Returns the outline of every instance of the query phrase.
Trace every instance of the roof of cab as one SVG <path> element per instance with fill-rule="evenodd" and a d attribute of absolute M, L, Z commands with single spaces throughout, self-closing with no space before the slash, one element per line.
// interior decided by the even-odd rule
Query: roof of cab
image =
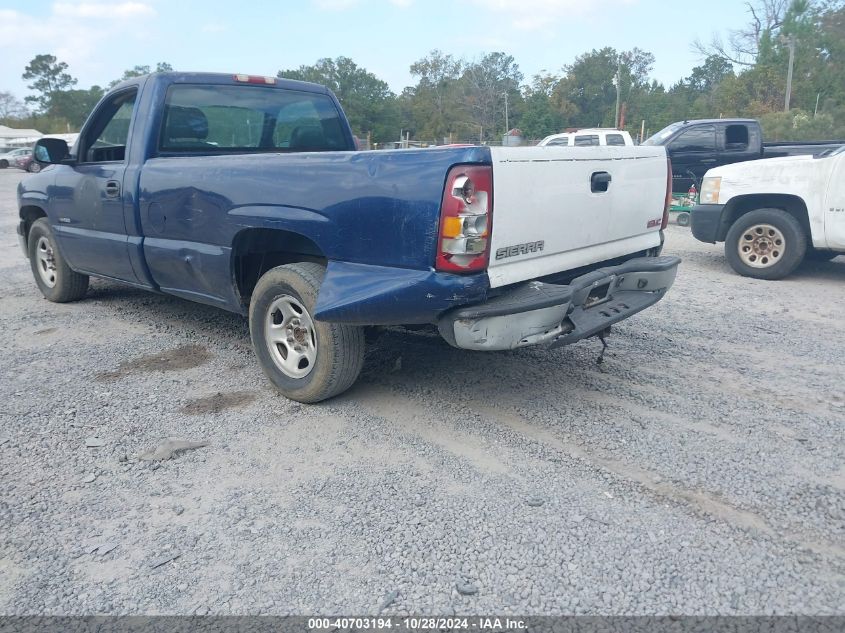
<path fill-rule="evenodd" d="M 745 118 L 719 118 L 717 119 L 703 119 L 687 120 L 680 122 L 684 125 L 708 123 L 714 124 L 717 123 L 758 123 L 757 119 Z"/>
<path fill-rule="evenodd" d="M 271 84 L 255 84 L 237 81 L 235 77 L 241 74 L 228 73 L 190 72 L 168 71 L 166 72 L 156 72 L 145 75 L 130 78 L 117 84 L 112 90 L 139 84 L 144 80 L 148 78 L 167 80 L 171 83 L 203 84 L 238 85 L 257 85 L 287 89 L 328 94 L 330 89 L 322 85 L 314 83 L 276 77 L 269 77 L 275 81 Z M 261 75 L 245 75 L 252 77 L 264 77 Z"/>

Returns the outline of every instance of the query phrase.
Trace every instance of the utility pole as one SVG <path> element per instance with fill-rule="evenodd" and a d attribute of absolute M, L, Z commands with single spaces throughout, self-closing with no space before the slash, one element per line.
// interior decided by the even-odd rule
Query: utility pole
<path fill-rule="evenodd" d="M 504 92 L 505 120 L 505 135 L 510 131 L 509 124 L 508 100 L 508 95 L 507 91 Z"/>
<path fill-rule="evenodd" d="M 795 47 L 795 36 L 791 33 L 787 39 L 787 44 L 789 48 L 789 57 L 787 78 L 784 111 L 788 112 L 790 108 L 790 104 L 792 84 Z"/>
<path fill-rule="evenodd" d="M 617 71 L 613 79 L 613 83 L 616 88 L 616 101 L 615 112 L 614 127 L 618 129 L 619 125 L 619 118 L 621 91 L 620 83 L 621 71 L 621 58 L 618 61 Z"/>

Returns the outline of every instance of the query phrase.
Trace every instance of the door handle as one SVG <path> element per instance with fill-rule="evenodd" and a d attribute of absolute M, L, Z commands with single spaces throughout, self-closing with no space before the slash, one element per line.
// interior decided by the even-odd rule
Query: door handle
<path fill-rule="evenodd" d="M 591 192 L 606 192 L 608 189 L 612 179 L 611 175 L 607 172 L 593 172 L 590 179 L 591 187 Z"/>
<path fill-rule="evenodd" d="M 106 182 L 105 188 L 105 192 L 108 197 L 118 197 L 120 194 L 120 183 L 115 180 L 111 180 Z"/>

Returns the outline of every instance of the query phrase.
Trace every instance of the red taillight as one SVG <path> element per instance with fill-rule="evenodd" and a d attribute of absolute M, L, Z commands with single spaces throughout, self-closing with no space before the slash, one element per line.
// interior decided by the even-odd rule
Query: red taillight
<path fill-rule="evenodd" d="M 668 225 L 669 217 L 669 211 L 672 200 L 672 183 L 673 185 L 672 167 L 670 159 L 667 156 L 667 180 L 665 201 L 661 225 L 661 230 L 666 229 Z"/>
<path fill-rule="evenodd" d="M 452 168 L 448 173 L 442 198 L 437 253 L 435 265 L 436 270 L 455 273 L 468 273 L 486 269 L 489 258 L 489 243 L 492 226 L 493 196 L 491 166 L 458 166 Z"/>

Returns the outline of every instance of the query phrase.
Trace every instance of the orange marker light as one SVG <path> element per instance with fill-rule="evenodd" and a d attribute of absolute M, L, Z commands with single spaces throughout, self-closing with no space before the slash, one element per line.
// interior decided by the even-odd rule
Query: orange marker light
<path fill-rule="evenodd" d="M 461 234 L 463 225 L 463 219 L 459 217 L 444 217 L 442 225 L 442 237 L 454 238 Z"/>

